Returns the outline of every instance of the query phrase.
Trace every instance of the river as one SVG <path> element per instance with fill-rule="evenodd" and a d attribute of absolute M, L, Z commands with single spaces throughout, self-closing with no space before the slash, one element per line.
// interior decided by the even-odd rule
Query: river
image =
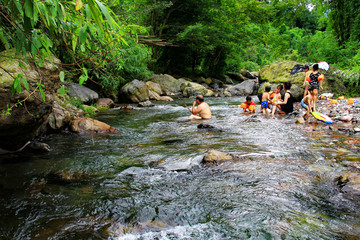
<path fill-rule="evenodd" d="M 138 108 L 128 111 L 113 109 L 99 114 L 94 117 L 118 129 L 120 133 L 109 135 L 80 136 L 70 132 L 51 134 L 41 139 L 52 147 L 52 151 L 48 153 L 19 153 L 1 156 L 0 185 L 1 194 L 0 203 L 0 239 L 188 239 L 357 239 L 360 235 L 360 212 L 359 203 L 347 199 L 339 191 L 333 179 L 349 171 L 343 162 L 360 160 L 359 147 L 343 142 L 360 138 L 356 135 L 349 136 L 346 132 L 338 131 L 336 125 L 330 128 L 322 123 L 302 125 L 294 124 L 294 118 L 267 118 L 257 114 L 253 116 L 241 114 L 240 109 L 229 106 L 242 103 L 245 98 L 207 98 L 213 114 L 213 119 L 204 121 L 215 129 L 198 129 L 199 121 L 184 121 L 189 112 L 183 105 L 191 105 L 191 99 L 180 99 L 170 103 L 158 103 L 152 108 Z M 209 149 L 235 154 L 239 159 L 215 165 L 205 165 L 200 162 Z"/>

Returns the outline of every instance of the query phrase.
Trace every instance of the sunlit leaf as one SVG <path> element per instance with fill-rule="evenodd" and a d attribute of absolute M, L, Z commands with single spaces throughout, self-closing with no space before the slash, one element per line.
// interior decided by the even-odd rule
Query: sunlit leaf
<path fill-rule="evenodd" d="M 65 75 L 64 71 L 61 71 L 59 75 L 61 83 L 62 82 L 64 82 L 64 79 Z"/>
<path fill-rule="evenodd" d="M 21 81 L 26 89 L 29 90 L 29 86 L 27 80 L 22 76 L 20 77 Z"/>
<path fill-rule="evenodd" d="M 83 8 L 83 4 L 82 0 L 76 0 L 76 5 L 75 9 L 78 11 L 81 10 L 82 6 Z"/>
<path fill-rule="evenodd" d="M 60 88 L 59 93 L 62 98 L 65 94 L 66 93 L 64 85 L 63 84 Z"/>

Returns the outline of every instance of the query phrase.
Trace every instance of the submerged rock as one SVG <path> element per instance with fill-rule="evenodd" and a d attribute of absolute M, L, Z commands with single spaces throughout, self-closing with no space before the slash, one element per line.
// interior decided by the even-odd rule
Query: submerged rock
<path fill-rule="evenodd" d="M 335 181 L 339 187 L 341 192 L 343 193 L 345 197 L 351 200 L 358 201 L 360 200 L 360 173 L 358 172 L 352 172 L 347 174 L 346 174 L 335 179 Z"/>
<path fill-rule="evenodd" d="M 89 118 L 77 118 L 72 122 L 71 126 L 71 130 L 75 132 L 80 134 L 93 132 L 94 133 L 113 133 L 118 132 L 118 130 L 105 123 Z"/>
<path fill-rule="evenodd" d="M 203 159 L 203 163 L 210 163 L 212 164 L 225 161 L 230 161 L 235 159 L 236 158 L 227 153 L 222 152 L 215 150 L 211 149 L 213 150 L 209 150 L 205 155 Z"/>

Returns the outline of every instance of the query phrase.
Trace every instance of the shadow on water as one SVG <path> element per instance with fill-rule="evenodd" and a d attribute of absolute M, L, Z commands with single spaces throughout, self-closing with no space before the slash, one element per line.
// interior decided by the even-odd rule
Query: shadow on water
<path fill-rule="evenodd" d="M 214 116 L 210 121 L 186 121 L 189 111 L 183 106 L 191 101 L 177 100 L 171 103 L 159 103 L 150 108 L 136 108 L 130 112 L 115 109 L 96 115 L 97 119 L 119 129 L 118 134 L 95 136 L 80 136 L 70 133 L 48 135 L 45 140 L 54 150 L 45 154 L 31 154 L 19 153 L 1 157 L 0 188 L 2 195 L 0 199 L 1 213 L 0 238 L 5 239 L 249 239 L 356 239 L 360 234 L 359 204 L 345 199 L 335 186 L 334 179 L 347 171 L 344 162 L 359 160 L 358 145 L 354 144 L 359 138 L 338 130 L 334 125 L 332 129 L 321 124 L 294 125 L 294 118 L 267 118 L 259 114 L 251 115 L 242 114 L 240 109 L 228 107 L 242 103 L 243 98 L 216 98 L 208 100 Z M 239 159 L 211 166 L 201 164 L 204 154 L 211 149 L 234 154 Z M 201 123 L 211 127 L 198 127 Z"/>

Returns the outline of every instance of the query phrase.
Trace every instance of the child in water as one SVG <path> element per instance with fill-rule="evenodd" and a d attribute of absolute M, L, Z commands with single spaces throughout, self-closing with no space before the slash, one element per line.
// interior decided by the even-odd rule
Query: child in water
<path fill-rule="evenodd" d="M 313 100 L 313 96 L 309 93 L 301 100 L 301 106 L 306 109 L 306 113 L 303 116 L 304 120 L 307 121 L 309 120 L 309 116 L 311 111 L 312 111 Z"/>
<path fill-rule="evenodd" d="M 269 107 L 269 102 L 271 101 L 270 98 L 270 93 L 271 87 L 266 85 L 265 90 L 262 96 L 261 104 L 261 108 L 264 115 L 267 115 Z"/>
<path fill-rule="evenodd" d="M 249 95 L 248 97 L 247 95 L 246 100 L 245 102 L 241 104 L 240 108 L 244 108 L 243 109 L 244 114 L 248 108 L 249 112 L 251 112 L 255 113 L 255 103 L 253 102 L 251 97 Z"/>

